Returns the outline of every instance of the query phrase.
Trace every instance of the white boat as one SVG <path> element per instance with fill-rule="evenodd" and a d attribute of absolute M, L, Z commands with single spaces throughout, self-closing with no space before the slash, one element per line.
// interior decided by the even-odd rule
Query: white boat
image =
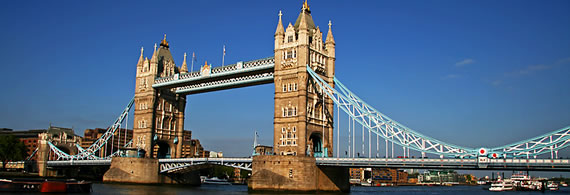
<path fill-rule="evenodd" d="M 204 184 L 208 184 L 225 185 L 231 185 L 231 184 L 228 180 L 224 179 L 222 179 L 215 177 L 209 178 L 202 176 L 201 179 L 201 183 Z"/>
<path fill-rule="evenodd" d="M 569 187 L 567 186 L 569 185 L 564 182 L 560 182 L 560 185 L 564 187 Z"/>
<path fill-rule="evenodd" d="M 547 185 L 547 189 L 552 190 L 550 191 L 555 191 L 559 189 L 558 184 L 552 181 L 549 181 Z"/>
<path fill-rule="evenodd" d="M 509 179 L 504 179 L 506 180 L 499 180 L 495 182 L 492 183 L 490 189 L 489 187 L 489 191 L 512 191 L 513 189 L 513 181 Z"/>

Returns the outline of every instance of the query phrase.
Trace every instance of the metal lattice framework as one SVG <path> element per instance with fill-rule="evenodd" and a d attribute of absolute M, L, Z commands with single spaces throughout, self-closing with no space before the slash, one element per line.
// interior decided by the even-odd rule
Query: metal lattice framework
<path fill-rule="evenodd" d="M 378 111 L 369 105 L 353 93 L 335 77 L 333 82 L 337 88 L 333 87 L 326 82 L 307 65 L 307 70 L 310 76 L 325 94 L 332 99 L 339 109 L 341 109 L 353 119 L 359 123 L 369 131 L 381 137 L 386 140 L 401 146 L 405 149 L 411 149 L 421 152 L 423 157 L 427 153 L 436 154 L 442 157 L 475 157 L 479 156 L 500 157 L 525 157 L 534 156 L 549 152 L 553 153 L 562 148 L 567 147 L 570 140 L 570 126 L 538 137 L 508 145 L 490 149 L 483 148 L 479 149 L 459 146 L 451 144 L 426 136 L 403 125 Z"/>
<path fill-rule="evenodd" d="M 48 141 L 48 144 L 52 153 L 55 154 L 56 160 L 96 160 L 107 159 L 113 156 L 119 154 L 116 152 L 103 158 L 95 156 L 95 154 L 100 151 L 103 146 L 105 146 L 114 135 L 117 130 L 120 129 L 122 123 L 128 116 L 128 114 L 134 103 L 134 97 L 128 104 L 117 119 L 114 122 L 101 137 L 94 142 L 89 148 L 85 149 L 76 144 L 76 146 L 78 149 L 78 154 L 72 155 L 66 153 L 61 150 L 51 142 Z M 128 144 L 127 145 L 132 143 L 132 139 Z"/>
<path fill-rule="evenodd" d="M 183 171 L 187 168 L 192 166 L 208 164 L 222 165 L 251 171 L 252 162 L 252 158 L 181 158 L 177 159 L 159 159 L 160 169 L 160 173 L 174 173 L 179 171 Z"/>

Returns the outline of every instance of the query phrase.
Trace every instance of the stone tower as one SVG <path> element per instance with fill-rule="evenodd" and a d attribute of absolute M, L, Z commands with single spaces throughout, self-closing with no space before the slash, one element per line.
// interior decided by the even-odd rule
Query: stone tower
<path fill-rule="evenodd" d="M 323 34 L 318 26 L 314 24 L 309 6 L 305 0 L 299 15 L 294 24 L 289 23 L 285 29 L 279 12 L 279 19 L 275 35 L 275 46 L 274 50 L 275 66 L 274 82 L 275 90 L 274 104 L 275 108 L 274 117 L 274 150 L 277 155 L 291 155 L 320 157 L 325 156 L 331 157 L 333 149 L 333 103 L 331 99 L 323 96 L 322 91 L 314 83 L 308 74 L 306 66 L 308 65 L 333 87 L 335 56 L 335 45 L 330 22 L 326 41 L 323 40 Z"/>
<path fill-rule="evenodd" d="M 152 88 L 155 78 L 176 76 L 181 71 L 175 64 L 169 49 L 169 44 L 165 36 L 158 48 L 155 43 L 153 55 L 150 60 L 143 57 L 143 50 L 141 47 L 141 53 L 137 65 L 135 93 L 135 104 L 133 136 L 133 143 L 135 147 L 142 149 L 146 152 L 145 157 L 164 158 L 179 158 L 182 150 L 184 122 L 184 113 L 186 101 L 186 97 L 178 95 L 171 89 L 156 89 Z"/>

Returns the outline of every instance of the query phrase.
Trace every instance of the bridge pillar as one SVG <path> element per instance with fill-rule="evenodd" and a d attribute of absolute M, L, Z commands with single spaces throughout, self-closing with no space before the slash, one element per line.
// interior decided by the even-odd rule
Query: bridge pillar
<path fill-rule="evenodd" d="M 123 157 L 114 157 L 112 159 L 111 166 L 108 171 L 104 174 L 103 179 L 104 182 L 136 183 L 159 183 L 158 168 L 158 159 L 141 158 Z"/>
<path fill-rule="evenodd" d="M 36 154 L 37 155 L 37 159 L 36 163 L 37 165 L 38 175 L 41 177 L 49 177 L 56 176 L 56 172 L 57 171 L 48 169 L 47 163 L 49 160 L 50 147 L 48 144 L 48 136 L 46 133 L 42 133 L 38 135 L 39 137 L 38 142 L 38 150 Z"/>
<path fill-rule="evenodd" d="M 317 166 L 313 157 L 299 156 L 254 156 L 252 164 L 253 170 L 252 175 L 248 183 L 248 189 L 251 191 L 283 191 L 306 192 L 330 191 L 335 192 L 350 192 L 349 177 L 349 173 L 348 168 L 342 167 L 321 167 Z"/>
<path fill-rule="evenodd" d="M 167 175 L 159 174 L 159 164 L 158 159 L 146 158 L 120 157 L 113 157 L 110 168 L 105 173 L 103 177 L 104 182 L 130 183 L 153 184 L 177 184 L 196 185 L 200 185 L 199 171 L 189 171 L 182 174 Z"/>

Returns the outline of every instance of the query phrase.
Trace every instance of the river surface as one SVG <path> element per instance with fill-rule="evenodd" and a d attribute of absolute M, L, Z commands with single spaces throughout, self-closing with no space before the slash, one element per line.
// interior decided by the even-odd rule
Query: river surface
<path fill-rule="evenodd" d="M 207 185 L 207 184 L 197 187 L 187 187 L 179 185 L 135 185 L 113 184 L 93 184 L 93 192 L 90 194 L 126 194 L 131 195 L 154 194 L 248 194 L 246 185 Z M 387 187 L 368 187 L 352 186 L 350 194 L 362 195 L 363 194 L 393 194 L 412 195 L 416 194 L 449 195 L 454 195 L 458 194 L 463 195 L 494 194 L 543 194 L 541 191 L 522 192 L 493 192 L 483 189 L 483 186 L 409 186 Z M 570 188 L 566 187 L 561 187 L 559 191 L 546 191 L 544 194 L 570 194 Z"/>
<path fill-rule="evenodd" d="M 105 194 L 130 195 L 145 195 L 164 194 L 168 195 L 183 194 L 215 195 L 222 194 L 239 195 L 248 194 L 247 185 L 212 185 L 206 184 L 198 187 L 194 187 L 179 185 L 149 185 L 109 184 L 95 183 L 92 185 L 93 191 L 89 194 L 96 194 L 94 195 Z M 506 192 L 493 192 L 483 189 L 483 186 L 408 186 L 386 187 L 368 187 L 352 186 L 350 194 L 361 195 L 377 194 L 404 195 L 431 194 L 429 195 L 468 195 L 491 194 L 495 195 L 500 194 L 560 194 L 570 194 L 570 187 L 561 187 L 559 191 L 547 191 L 543 193 L 539 191 L 515 192 L 516 191 Z M 15 194 L 19 195 L 28 194 L 42 194 L 40 193 L 4 193 L 7 194 Z"/>

